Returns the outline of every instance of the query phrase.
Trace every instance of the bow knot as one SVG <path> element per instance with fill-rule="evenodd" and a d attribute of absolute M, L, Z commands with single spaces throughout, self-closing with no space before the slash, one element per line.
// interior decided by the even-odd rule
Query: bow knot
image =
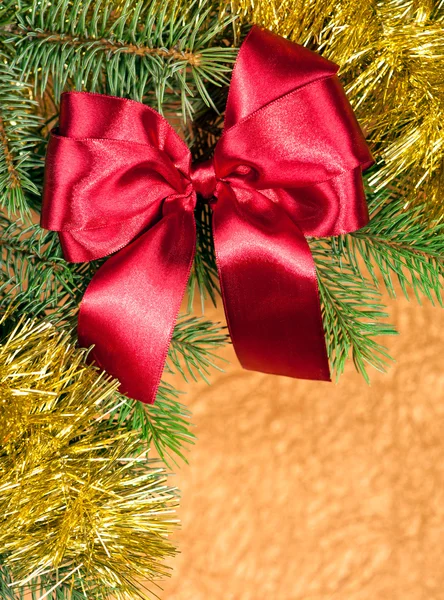
<path fill-rule="evenodd" d="M 218 183 L 216 177 L 214 165 L 214 159 L 211 159 L 204 161 L 191 164 L 190 177 L 195 191 L 203 197 L 204 199 L 209 200 L 214 197 Z"/>
<path fill-rule="evenodd" d="M 314 262 L 306 238 L 336 235 L 353 231 L 365 225 L 368 219 L 361 173 L 373 160 L 336 74 L 338 67 L 307 49 L 254 25 L 240 49 L 232 75 L 225 114 L 224 131 L 216 145 L 213 159 L 192 165 L 189 148 L 160 114 L 143 103 L 94 93 L 69 92 L 62 95 L 58 133 L 52 132 L 47 150 L 42 225 L 59 233 L 64 255 L 73 262 L 87 261 L 113 254 L 95 274 L 85 293 L 79 311 L 78 335 L 81 346 L 95 346 L 89 356 L 120 381 L 122 393 L 146 402 L 154 401 L 175 323 L 193 264 L 196 245 L 195 205 L 197 192 L 210 203 L 217 268 L 229 331 L 239 360 L 245 368 L 295 377 L 323 380 L 330 378 Z"/>

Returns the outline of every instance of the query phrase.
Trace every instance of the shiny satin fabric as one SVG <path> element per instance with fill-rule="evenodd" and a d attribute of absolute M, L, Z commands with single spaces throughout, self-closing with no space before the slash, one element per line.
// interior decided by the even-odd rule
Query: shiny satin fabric
<path fill-rule="evenodd" d="M 242 45 L 232 75 L 225 116 L 225 128 L 210 162 L 192 164 L 189 150 L 165 119 L 150 107 L 131 100 L 84 92 L 69 92 L 62 95 L 60 121 L 48 144 L 41 226 L 58 231 L 66 259 L 76 263 L 114 254 L 96 273 L 86 291 L 80 307 L 78 333 L 81 346 L 94 345 L 90 358 L 121 382 L 121 392 L 144 402 L 154 402 L 176 319 L 192 265 L 196 241 L 194 214 L 197 194 L 210 201 L 213 214 L 213 232 L 222 295 L 230 334 L 239 360 L 245 368 L 295 377 L 322 380 L 330 380 L 314 262 L 305 237 L 336 235 L 357 230 L 368 221 L 361 171 L 372 163 L 372 157 L 336 74 L 337 66 L 305 48 L 254 26 Z"/>

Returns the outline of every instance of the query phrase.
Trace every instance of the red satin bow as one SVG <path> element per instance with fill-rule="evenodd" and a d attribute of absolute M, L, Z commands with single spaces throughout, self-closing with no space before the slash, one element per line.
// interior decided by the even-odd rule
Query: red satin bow
<path fill-rule="evenodd" d="M 338 67 L 305 48 L 254 26 L 242 45 L 233 73 L 226 109 L 225 128 L 210 162 L 191 165 L 190 151 L 164 118 L 151 108 L 134 101 L 104 95 L 76 92 L 63 93 L 58 132 L 52 133 L 47 152 L 42 226 L 59 232 L 64 254 L 70 262 L 88 261 L 115 253 L 95 274 L 81 302 L 78 331 L 81 346 L 94 345 L 92 356 L 98 364 L 121 381 L 121 390 L 131 397 L 153 403 L 161 376 L 173 330 L 194 257 L 196 192 L 212 202 L 213 230 L 222 295 L 231 337 L 241 364 L 248 369 L 302 378 L 330 380 L 314 262 L 305 236 L 329 236 L 357 230 L 368 221 L 361 171 L 373 161 L 336 74 Z"/>

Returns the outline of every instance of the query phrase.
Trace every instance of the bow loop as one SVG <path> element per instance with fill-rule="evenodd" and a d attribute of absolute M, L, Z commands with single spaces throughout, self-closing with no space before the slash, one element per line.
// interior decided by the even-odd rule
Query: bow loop
<path fill-rule="evenodd" d="M 254 26 L 240 49 L 230 85 L 223 132 L 211 160 L 191 165 L 191 152 L 162 116 L 142 103 L 106 95 L 72 92 L 62 94 L 59 130 L 53 132 L 47 149 L 42 226 L 58 231 L 65 256 L 71 261 L 85 261 L 114 254 L 95 274 L 82 300 L 79 316 L 79 342 L 85 346 L 95 345 L 90 357 L 121 381 L 123 392 L 146 403 L 154 401 L 175 322 L 193 262 L 196 240 L 194 213 L 197 193 L 209 201 L 222 297 L 232 340 L 243 367 L 296 377 L 329 380 L 329 371 L 314 264 L 306 236 L 334 235 L 356 230 L 368 221 L 361 171 L 372 163 L 372 157 L 336 74 L 339 67 L 305 48 Z"/>
<path fill-rule="evenodd" d="M 47 149 L 43 205 L 41 222 L 43 227 L 59 231 L 64 254 L 71 262 L 83 262 L 109 255 L 126 245 L 161 218 L 163 200 L 169 197 L 188 196 L 188 180 L 182 173 L 189 173 L 191 156 L 187 147 L 163 117 L 152 109 L 138 102 L 105 95 L 76 92 L 62 93 L 59 128 L 52 131 Z"/>
<path fill-rule="evenodd" d="M 226 130 L 271 102 L 309 83 L 336 75 L 338 69 L 337 65 L 300 45 L 291 42 L 269 31 L 253 26 L 241 47 L 233 72 L 228 97 L 224 124 Z"/>

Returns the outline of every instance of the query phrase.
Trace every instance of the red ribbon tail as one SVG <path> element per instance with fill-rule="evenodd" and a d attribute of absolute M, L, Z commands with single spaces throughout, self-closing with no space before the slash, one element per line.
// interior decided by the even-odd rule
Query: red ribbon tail
<path fill-rule="evenodd" d="M 298 226 L 291 220 L 280 206 L 258 191 L 237 187 L 223 186 L 214 207 L 213 224 L 217 260 L 222 293 L 228 325 L 235 350 L 242 365 L 247 369 L 307 379 L 330 380 L 330 375 L 322 321 L 315 266 L 308 243 Z"/>
<path fill-rule="evenodd" d="M 120 381 L 120 391 L 130 397 L 146 403 L 153 403 L 165 363 L 174 327 L 183 297 L 194 257 L 196 236 L 194 214 L 190 208 L 167 213 L 157 224 L 109 259 L 96 273 L 88 287 L 81 303 L 78 326 L 79 342 L 84 347 L 94 346 L 90 356 L 98 365 Z"/>

